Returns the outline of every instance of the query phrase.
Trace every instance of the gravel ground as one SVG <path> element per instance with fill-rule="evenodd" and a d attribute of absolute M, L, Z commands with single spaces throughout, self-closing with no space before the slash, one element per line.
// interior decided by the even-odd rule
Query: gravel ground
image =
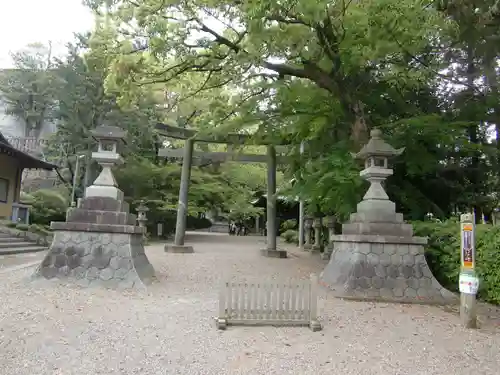
<path fill-rule="evenodd" d="M 237 274 L 249 278 L 273 276 L 288 277 L 306 277 L 311 272 L 320 272 L 323 262 L 304 253 L 285 260 L 262 258 L 257 251 L 262 245 L 253 237 L 240 238 L 204 234 L 189 237 L 195 247 L 196 254 L 165 254 L 160 245 L 148 246 L 147 253 L 156 270 L 159 281 L 150 288 L 148 293 L 131 292 L 125 293 L 99 289 L 86 289 L 46 281 L 28 283 L 26 279 L 33 267 L 1 274 L 0 293 L 2 300 L 0 311 L 0 375 L 164 374 L 200 375 L 249 374 L 364 374 L 412 374 L 460 375 L 465 374 L 495 374 L 500 362 L 500 332 L 491 329 L 465 330 L 461 328 L 457 317 L 437 307 L 349 302 L 332 298 L 324 291 L 320 291 L 319 312 L 324 327 L 323 331 L 314 333 L 307 328 L 231 327 L 225 332 L 216 330 L 213 319 L 217 310 L 218 283 L 220 278 Z"/>

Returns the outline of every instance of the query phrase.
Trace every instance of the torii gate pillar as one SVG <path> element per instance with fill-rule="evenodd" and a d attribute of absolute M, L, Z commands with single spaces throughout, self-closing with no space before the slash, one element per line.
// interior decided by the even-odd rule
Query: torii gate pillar
<path fill-rule="evenodd" d="M 281 258 L 287 258 L 287 252 L 282 250 L 277 250 L 276 231 L 277 233 L 276 222 L 276 170 L 277 166 L 276 155 L 276 151 L 274 146 L 269 145 L 267 149 L 267 207 L 266 211 L 267 217 L 267 244 L 266 249 L 261 250 L 261 254 L 268 257 Z"/>
<path fill-rule="evenodd" d="M 181 179 L 179 193 L 179 197 L 176 221 L 175 235 L 174 244 L 166 244 L 164 248 L 166 252 L 179 253 L 193 253 L 194 251 L 193 247 L 184 244 L 185 238 L 188 201 L 188 195 L 191 172 L 193 155 L 194 143 L 194 139 L 187 139 L 185 143 L 183 160 L 181 174 Z"/>

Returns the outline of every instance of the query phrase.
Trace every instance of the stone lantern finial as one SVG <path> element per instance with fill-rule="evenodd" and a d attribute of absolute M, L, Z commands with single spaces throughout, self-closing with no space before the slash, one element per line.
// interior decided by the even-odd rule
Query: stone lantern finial
<path fill-rule="evenodd" d="M 117 184 L 111 169 L 112 167 L 123 163 L 121 156 L 117 152 L 117 147 L 119 142 L 123 142 L 127 132 L 120 128 L 112 126 L 99 126 L 91 132 L 92 136 L 98 141 L 98 151 L 92 153 L 92 159 L 102 166 L 102 171 L 94 182 L 93 185 L 87 188 L 85 196 L 90 197 L 96 196 L 101 197 L 109 197 L 121 200 L 123 199 L 123 193 L 118 189 Z"/>

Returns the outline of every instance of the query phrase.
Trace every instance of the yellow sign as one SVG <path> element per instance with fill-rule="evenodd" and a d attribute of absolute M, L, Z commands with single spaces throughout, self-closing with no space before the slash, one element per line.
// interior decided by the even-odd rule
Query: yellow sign
<path fill-rule="evenodd" d="M 464 224 L 463 226 L 463 230 L 466 231 L 472 231 L 473 229 L 473 228 L 472 224 Z"/>

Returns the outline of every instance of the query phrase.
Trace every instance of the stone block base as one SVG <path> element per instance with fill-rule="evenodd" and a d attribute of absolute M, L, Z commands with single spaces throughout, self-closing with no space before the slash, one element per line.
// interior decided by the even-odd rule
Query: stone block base
<path fill-rule="evenodd" d="M 277 258 L 287 258 L 287 252 L 284 250 L 278 250 L 266 249 L 262 249 L 260 254 L 266 257 Z"/>
<path fill-rule="evenodd" d="M 116 233 L 105 233 L 82 231 L 55 231 L 53 241 L 48 253 L 36 271 L 34 277 L 65 279 L 82 286 L 101 286 L 122 289 L 142 289 L 153 281 L 155 272 L 144 251 L 142 234 Z"/>
<path fill-rule="evenodd" d="M 167 244 L 166 246 L 165 244 L 164 250 L 165 252 L 174 253 L 194 253 L 194 250 L 192 246 L 183 245 L 179 245 Z"/>
<path fill-rule="evenodd" d="M 416 237 L 409 238 L 355 235 L 342 235 L 333 237 L 334 250 L 330 260 L 320 277 L 320 283 L 332 290 L 336 296 L 345 298 L 394 302 L 415 303 L 444 304 L 456 303 L 457 297 L 452 293 L 442 287 L 432 274 L 427 264 L 424 254 L 424 247 L 425 239 Z"/>

